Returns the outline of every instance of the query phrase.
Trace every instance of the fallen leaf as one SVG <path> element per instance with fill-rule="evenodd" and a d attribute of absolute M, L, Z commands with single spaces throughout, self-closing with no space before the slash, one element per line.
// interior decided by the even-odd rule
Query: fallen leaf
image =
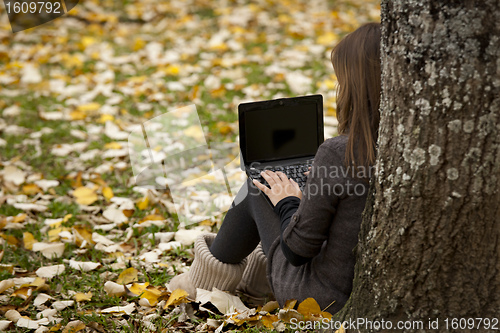
<path fill-rule="evenodd" d="M 175 289 L 171 294 L 164 306 L 163 308 L 166 309 L 170 306 L 175 305 L 177 305 L 184 302 L 184 301 L 188 295 L 188 292 L 182 289 Z"/>
<path fill-rule="evenodd" d="M 83 272 L 86 272 L 94 270 L 101 266 L 101 264 L 100 263 L 90 262 L 83 262 L 72 260 L 70 260 L 69 263 L 70 267 L 74 269 L 79 270 Z"/>
<path fill-rule="evenodd" d="M 39 277 L 43 278 L 47 278 L 49 279 L 55 276 L 62 274 L 65 270 L 65 265 L 63 264 L 59 264 L 61 265 L 56 265 L 41 267 L 36 271 L 36 275 Z"/>
<path fill-rule="evenodd" d="M 137 206 L 140 210 L 144 210 L 148 207 L 149 203 L 149 199 L 148 195 L 137 201 Z"/>
<path fill-rule="evenodd" d="M 64 252 L 65 247 L 64 243 L 48 243 L 38 242 L 33 244 L 32 249 L 35 252 L 41 252 L 43 256 L 49 259 L 61 257 Z"/>
<path fill-rule="evenodd" d="M 12 279 L 8 279 L 6 280 L 0 281 L 0 293 L 2 293 L 8 289 L 15 286 L 14 280 Z"/>
<path fill-rule="evenodd" d="M 33 245 L 36 241 L 32 233 L 28 232 L 24 232 L 23 234 L 23 238 L 24 248 L 28 250 L 32 250 Z"/>
<path fill-rule="evenodd" d="M 67 300 L 65 301 L 59 301 L 52 303 L 52 307 L 58 311 L 60 311 L 66 308 L 67 307 L 75 305 L 73 300 Z"/>
<path fill-rule="evenodd" d="M 79 320 L 75 320 L 68 323 L 63 330 L 62 333 L 73 333 L 78 332 L 86 328 L 86 326 L 83 322 Z"/>
<path fill-rule="evenodd" d="M 298 305 L 297 311 L 303 315 L 306 320 L 313 319 L 318 319 L 324 318 L 331 319 L 332 315 L 330 313 L 321 311 L 321 309 L 319 305 L 314 298 L 307 298 Z"/>
<path fill-rule="evenodd" d="M 109 201 L 114 195 L 112 189 L 109 187 L 105 187 L 102 189 L 102 193 L 105 198 Z"/>
<path fill-rule="evenodd" d="M 214 287 L 213 290 L 209 291 L 201 289 L 197 289 L 196 302 L 200 302 L 202 304 L 209 302 L 213 304 L 220 312 L 226 315 L 232 313 L 236 310 L 242 312 L 248 310 L 239 297 L 230 294 L 220 290 Z"/>
<path fill-rule="evenodd" d="M 126 286 L 126 288 L 131 294 L 131 296 L 138 296 L 142 294 L 146 289 L 149 285 L 149 282 L 144 282 L 146 283 L 134 283 L 130 285 Z"/>
<path fill-rule="evenodd" d="M 90 205 L 99 199 L 98 198 L 98 197 L 95 191 L 95 190 L 89 188 L 84 186 L 80 186 L 82 187 L 79 187 L 73 191 L 73 195 L 76 199 L 77 203 L 83 205 Z"/>
<path fill-rule="evenodd" d="M 76 302 L 89 301 L 91 300 L 93 295 L 90 291 L 86 293 L 82 293 L 80 292 L 75 294 L 73 297 Z"/>
<path fill-rule="evenodd" d="M 138 272 L 133 266 L 122 271 L 119 276 L 116 282 L 116 283 L 125 285 L 135 281 L 138 281 Z"/>
<path fill-rule="evenodd" d="M 104 291 L 110 296 L 121 296 L 126 294 L 126 290 L 124 285 L 121 285 L 111 281 L 107 281 L 104 285 Z"/>
<path fill-rule="evenodd" d="M 135 303 L 129 303 L 128 305 L 124 306 L 117 306 L 108 308 L 101 310 L 101 313 L 123 313 L 129 315 L 133 312 L 135 311 Z"/>

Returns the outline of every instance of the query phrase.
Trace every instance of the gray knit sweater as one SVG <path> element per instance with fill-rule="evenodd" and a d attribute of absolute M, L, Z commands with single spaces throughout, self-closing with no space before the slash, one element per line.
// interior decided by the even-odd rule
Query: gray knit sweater
<path fill-rule="evenodd" d="M 347 140 L 347 136 L 339 136 L 327 140 L 319 147 L 298 209 L 282 234 L 282 238 L 290 250 L 297 255 L 313 259 L 301 266 L 293 266 L 285 257 L 280 246 L 280 238 L 273 243 L 268 254 L 268 277 L 277 300 L 282 305 L 289 299 L 298 299 L 299 302 L 309 297 L 313 297 L 323 309 L 335 301 L 327 310 L 334 314 L 344 306 L 351 292 L 354 274 L 355 256 L 353 250 L 357 243 L 361 220 L 361 214 L 364 209 L 368 190 L 368 183 L 358 178 L 351 178 L 344 164 L 344 159 Z"/>

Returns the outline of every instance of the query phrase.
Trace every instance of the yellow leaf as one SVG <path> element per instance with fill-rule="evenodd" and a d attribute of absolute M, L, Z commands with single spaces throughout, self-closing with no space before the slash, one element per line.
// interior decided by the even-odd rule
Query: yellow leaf
<path fill-rule="evenodd" d="M 139 221 L 139 223 L 142 223 L 146 221 L 158 221 L 165 220 L 165 218 L 163 216 L 154 214 L 151 214 L 144 217 L 144 218 Z"/>
<path fill-rule="evenodd" d="M 137 202 L 137 206 L 140 210 L 144 210 L 148 207 L 149 203 L 149 198 L 150 197 L 146 196 L 145 197 L 141 199 Z"/>
<path fill-rule="evenodd" d="M 18 289 L 11 294 L 11 297 L 17 297 L 21 298 L 25 300 L 29 298 L 27 297 L 30 297 L 32 293 L 32 288 L 26 287 L 22 287 Z"/>
<path fill-rule="evenodd" d="M 27 215 L 23 213 L 24 214 L 19 214 L 13 218 L 12 223 L 17 223 L 24 222 L 27 216 Z"/>
<path fill-rule="evenodd" d="M 102 191 L 103 196 L 109 201 L 110 199 L 114 197 L 114 194 L 111 188 L 108 186 L 103 188 Z"/>
<path fill-rule="evenodd" d="M 84 104 L 78 106 L 77 109 L 79 111 L 85 113 L 94 112 L 92 111 L 96 111 L 102 106 L 98 103 L 94 102 L 90 103 Z"/>
<path fill-rule="evenodd" d="M 105 150 L 106 149 L 121 149 L 122 147 L 122 145 L 120 143 L 116 142 L 111 142 L 104 145 Z"/>
<path fill-rule="evenodd" d="M 43 193 L 42 189 L 37 185 L 35 184 L 28 184 L 23 186 L 22 192 L 27 195 L 33 195 L 39 193 Z"/>
<path fill-rule="evenodd" d="M 16 246 L 18 245 L 18 241 L 15 237 L 11 235 L 7 235 L 2 233 L 0 233 L 0 237 L 1 237 L 6 240 L 9 245 L 13 245 Z"/>
<path fill-rule="evenodd" d="M 163 69 L 163 72 L 167 75 L 174 75 L 174 76 L 179 74 L 180 70 L 179 66 L 175 65 L 170 65 Z"/>
<path fill-rule="evenodd" d="M 263 315 L 261 320 L 264 326 L 269 329 L 274 329 L 273 323 L 278 321 L 279 320 L 277 315 L 272 315 L 268 314 L 264 316 Z"/>
<path fill-rule="evenodd" d="M 66 215 L 65 215 L 63 219 L 63 223 L 66 222 L 74 216 L 72 214 L 68 214 Z"/>
<path fill-rule="evenodd" d="M 90 292 L 84 293 L 77 293 L 73 296 L 76 302 L 89 301 L 91 300 L 92 296 L 92 292 L 88 291 Z"/>
<path fill-rule="evenodd" d="M 149 286 L 149 282 L 144 282 L 146 283 L 133 283 L 130 288 L 127 288 L 130 292 L 137 296 L 141 295 L 144 291 Z"/>
<path fill-rule="evenodd" d="M 28 250 L 32 250 L 33 243 L 37 242 L 36 241 L 32 233 L 28 232 L 24 232 L 23 234 L 23 238 L 24 248 Z"/>
<path fill-rule="evenodd" d="M 289 309 L 293 309 L 295 306 L 297 302 L 297 300 L 293 299 L 289 300 L 287 300 L 284 307 L 282 308 L 286 310 Z"/>
<path fill-rule="evenodd" d="M 112 121 L 114 120 L 114 116 L 113 116 L 109 114 L 104 114 L 102 115 L 101 115 L 98 121 L 100 123 L 106 123 L 108 121 Z"/>
<path fill-rule="evenodd" d="M 148 300 L 148 301 L 151 306 L 155 306 L 158 302 L 159 297 L 163 296 L 162 295 L 162 292 L 158 289 L 154 287 L 150 286 L 141 294 L 140 298 L 144 298 Z"/>
<path fill-rule="evenodd" d="M 320 307 L 319 305 L 314 298 L 308 298 L 301 302 L 296 310 L 303 315 L 304 315 L 305 319 L 318 318 L 326 318 L 331 319 L 331 314 L 327 312 L 322 312 Z"/>
<path fill-rule="evenodd" d="M 146 44 L 144 40 L 140 38 L 135 38 L 133 48 L 134 51 L 137 51 L 143 48 Z"/>
<path fill-rule="evenodd" d="M 227 122 L 221 122 L 223 121 L 219 122 L 218 121 L 217 125 L 216 125 L 219 131 L 222 135 L 226 135 L 232 132 L 232 129 Z"/>
<path fill-rule="evenodd" d="M 86 113 L 79 111 L 75 110 L 70 112 L 70 116 L 72 120 L 83 120 L 87 117 Z"/>
<path fill-rule="evenodd" d="M 176 305 L 182 303 L 183 303 L 184 299 L 188 296 L 188 294 L 185 290 L 179 289 L 175 289 L 171 294 L 169 298 L 164 306 L 164 310 L 165 309 L 172 305 Z"/>
<path fill-rule="evenodd" d="M 121 284 L 128 284 L 135 281 L 138 281 L 138 272 L 134 267 L 130 267 L 121 272 L 116 282 L 116 283 Z"/>
<path fill-rule="evenodd" d="M 61 329 L 62 324 L 60 323 L 57 324 L 50 328 L 49 332 L 55 332 L 59 331 L 60 327 Z"/>
<path fill-rule="evenodd" d="M 81 225 L 76 225 L 72 227 L 74 238 L 75 236 L 75 244 L 80 247 L 81 247 L 85 241 L 87 246 L 91 246 L 95 244 L 95 243 L 92 238 L 92 230 L 89 226 Z"/>
<path fill-rule="evenodd" d="M 76 199 L 77 203 L 83 205 L 90 205 L 99 199 L 98 198 L 98 197 L 94 190 L 87 187 L 81 186 L 74 190 L 73 195 Z"/>
<path fill-rule="evenodd" d="M 204 135 L 202 130 L 200 126 L 193 125 L 184 130 L 184 134 L 197 140 L 198 141 L 200 141 L 204 140 Z"/>

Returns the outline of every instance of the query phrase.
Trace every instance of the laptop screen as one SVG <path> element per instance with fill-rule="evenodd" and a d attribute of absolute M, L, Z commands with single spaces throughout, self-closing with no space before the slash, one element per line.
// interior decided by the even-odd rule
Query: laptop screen
<path fill-rule="evenodd" d="M 246 164 L 258 161 L 270 161 L 311 156 L 315 155 L 318 147 L 323 141 L 323 130 L 322 97 L 316 97 L 303 100 L 298 103 L 292 99 L 282 99 L 281 103 L 265 103 L 256 108 L 244 111 L 243 118 L 240 112 L 240 135 L 244 132 L 244 138 L 240 138 L 244 160 Z"/>

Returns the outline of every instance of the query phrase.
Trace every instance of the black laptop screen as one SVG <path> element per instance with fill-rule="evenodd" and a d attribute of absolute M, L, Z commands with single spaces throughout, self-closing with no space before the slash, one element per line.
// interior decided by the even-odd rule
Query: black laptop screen
<path fill-rule="evenodd" d="M 245 113 L 246 153 L 246 159 L 247 163 L 257 161 L 266 161 L 306 156 L 314 156 L 318 147 L 318 107 L 317 103 L 308 103 L 306 104 L 290 105 L 262 110 L 254 110 Z"/>

